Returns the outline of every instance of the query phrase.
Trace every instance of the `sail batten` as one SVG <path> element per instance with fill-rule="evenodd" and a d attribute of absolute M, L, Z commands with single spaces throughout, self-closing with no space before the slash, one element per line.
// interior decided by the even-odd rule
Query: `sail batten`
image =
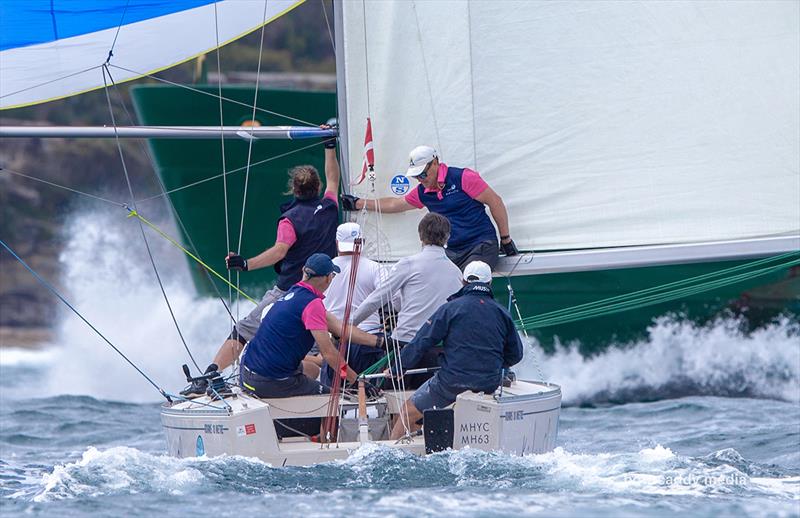
<path fill-rule="evenodd" d="M 369 96 L 375 148 L 378 196 L 392 196 L 403 189 L 392 189 L 392 178 L 403 172 L 409 150 L 420 143 L 436 146 L 444 162 L 455 166 L 476 168 L 505 201 L 511 217 L 511 233 L 520 248 L 528 250 L 593 249 L 729 241 L 800 232 L 800 4 L 794 2 L 649 2 L 630 4 L 615 2 L 521 2 L 507 1 L 370 2 L 344 0 L 344 55 L 349 141 L 358 142 L 364 131 Z M 393 236 L 392 257 L 396 259 L 419 249 L 415 226 L 421 212 L 384 216 L 384 233 Z M 350 148 L 349 164 L 360 164 L 359 149 Z M 369 185 L 353 189 L 356 195 L 369 196 Z"/>

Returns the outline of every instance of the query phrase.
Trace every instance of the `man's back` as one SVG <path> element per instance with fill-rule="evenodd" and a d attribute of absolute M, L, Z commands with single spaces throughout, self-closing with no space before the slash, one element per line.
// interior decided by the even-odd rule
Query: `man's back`
<path fill-rule="evenodd" d="M 347 300 L 347 294 L 353 259 L 353 255 L 344 255 L 333 258 L 334 264 L 340 268 L 341 272 L 334 278 L 325 294 L 325 305 L 328 311 L 341 320 L 343 319 Z M 354 310 L 374 291 L 381 285 L 381 279 L 386 276 L 381 265 L 363 256 L 359 258 L 358 267 L 352 302 Z M 377 312 L 374 312 L 357 326 L 364 331 L 372 333 L 379 331 L 382 327 Z"/>
<path fill-rule="evenodd" d="M 395 339 L 407 342 L 411 340 L 422 325 L 449 297 L 461 288 L 461 271 L 447 257 L 442 247 L 427 245 L 418 253 L 400 260 L 390 271 L 388 284 L 395 288 L 390 291 L 398 296 L 400 306 L 397 323 L 393 333 Z"/>
<path fill-rule="evenodd" d="M 440 307 L 403 352 L 403 361 L 415 364 L 415 358 L 421 355 L 426 349 L 442 340 L 444 344 L 444 353 L 441 363 L 441 369 L 437 375 L 448 387 L 488 391 L 494 390 L 500 384 L 502 368 L 517 364 L 522 358 L 522 345 L 511 318 L 507 311 L 493 299 L 489 286 L 482 283 L 473 283 L 464 287 L 458 297 Z"/>

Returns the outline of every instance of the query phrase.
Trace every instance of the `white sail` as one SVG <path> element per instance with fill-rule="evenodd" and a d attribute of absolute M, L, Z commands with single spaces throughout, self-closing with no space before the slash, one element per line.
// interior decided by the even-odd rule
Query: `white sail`
<path fill-rule="evenodd" d="M 727 241 L 800 234 L 800 2 L 655 2 L 381 1 L 344 0 L 340 58 L 341 96 L 346 109 L 349 171 L 353 177 L 360 173 L 366 117 L 372 117 L 378 196 L 391 196 L 390 179 L 405 170 L 409 150 L 420 143 L 435 146 L 447 164 L 476 169 L 503 198 L 510 212 L 512 234 L 520 248 L 538 251 Z M 415 226 L 422 211 L 383 216 L 384 232 L 392 236 L 391 255 L 394 260 L 419 249 Z M 368 181 L 352 189 L 360 196 L 370 196 Z"/>

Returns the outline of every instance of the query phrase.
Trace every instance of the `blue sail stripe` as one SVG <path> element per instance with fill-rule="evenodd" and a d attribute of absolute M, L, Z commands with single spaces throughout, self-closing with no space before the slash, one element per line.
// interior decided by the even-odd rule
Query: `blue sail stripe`
<path fill-rule="evenodd" d="M 0 51 L 44 43 L 95 32 L 129 24 L 151 19 L 202 6 L 213 4 L 216 0 L 1 0 L 0 5 Z"/>

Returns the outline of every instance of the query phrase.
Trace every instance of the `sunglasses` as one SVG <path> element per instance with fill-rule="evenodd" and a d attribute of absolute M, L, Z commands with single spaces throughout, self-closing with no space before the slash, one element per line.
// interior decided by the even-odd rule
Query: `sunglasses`
<path fill-rule="evenodd" d="M 422 173 L 416 176 L 417 181 L 418 180 L 423 180 L 427 178 L 428 176 L 427 170 L 433 162 L 434 161 L 432 161 L 427 164 L 426 164 L 425 168 Z"/>

